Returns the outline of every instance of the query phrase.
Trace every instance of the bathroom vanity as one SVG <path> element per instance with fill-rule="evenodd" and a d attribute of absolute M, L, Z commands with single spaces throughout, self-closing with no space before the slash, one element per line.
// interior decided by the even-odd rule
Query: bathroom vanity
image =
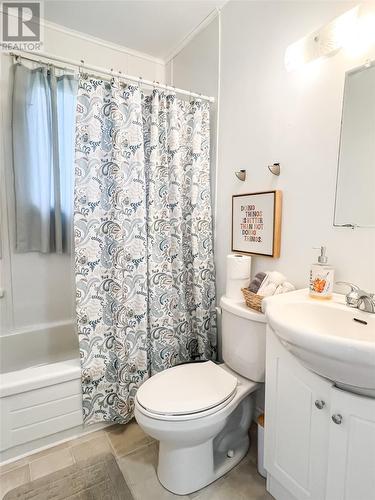
<path fill-rule="evenodd" d="M 333 301 L 317 302 L 307 297 L 307 291 L 299 291 L 266 300 L 267 328 L 266 377 L 265 466 L 268 474 L 267 489 L 278 500 L 369 500 L 375 497 L 375 315 L 348 308 L 343 302 L 342 296 L 335 295 Z M 359 324 L 354 317 L 364 322 Z"/>

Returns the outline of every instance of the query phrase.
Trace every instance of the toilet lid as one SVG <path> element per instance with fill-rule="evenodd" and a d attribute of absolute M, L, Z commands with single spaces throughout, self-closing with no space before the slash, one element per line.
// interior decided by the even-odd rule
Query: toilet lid
<path fill-rule="evenodd" d="M 191 363 L 177 366 L 159 373 L 146 381 L 137 391 L 137 399 L 140 405 L 150 412 L 163 415 L 183 415 L 201 412 L 219 405 L 232 396 L 236 389 L 238 379 L 211 361 L 198 363 Z"/>

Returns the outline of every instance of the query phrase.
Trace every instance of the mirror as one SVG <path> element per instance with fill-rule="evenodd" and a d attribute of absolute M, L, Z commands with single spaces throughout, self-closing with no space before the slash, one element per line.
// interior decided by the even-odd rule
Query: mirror
<path fill-rule="evenodd" d="M 342 115 L 340 145 L 337 177 L 334 222 L 334 226 L 361 227 L 375 227 L 375 64 L 369 64 L 346 73 Z"/>

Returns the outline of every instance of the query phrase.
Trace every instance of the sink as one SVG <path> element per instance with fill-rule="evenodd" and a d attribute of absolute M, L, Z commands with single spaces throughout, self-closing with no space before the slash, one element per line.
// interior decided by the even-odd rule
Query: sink
<path fill-rule="evenodd" d="M 347 307 L 343 296 L 335 293 L 332 300 L 318 300 L 309 297 L 307 289 L 264 299 L 264 308 L 268 323 L 283 345 L 306 367 L 312 371 L 334 382 L 337 386 L 349 391 L 370 396 L 375 398 L 375 315 Z"/>

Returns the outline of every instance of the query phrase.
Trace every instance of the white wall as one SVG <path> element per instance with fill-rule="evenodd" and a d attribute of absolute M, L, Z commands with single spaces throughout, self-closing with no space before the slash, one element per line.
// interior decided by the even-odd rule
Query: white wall
<path fill-rule="evenodd" d="M 230 1 L 222 10 L 221 70 L 217 235 L 218 294 L 224 291 L 225 272 L 225 256 L 230 250 L 230 231 L 231 195 L 268 189 L 281 189 L 284 195 L 281 258 L 274 260 L 260 257 L 254 258 L 253 272 L 275 268 L 282 271 L 298 288 L 307 286 L 310 265 L 316 258 L 316 251 L 311 248 L 323 244 L 327 245 L 329 260 L 336 268 L 336 279 L 356 282 L 367 289 L 375 290 L 375 229 L 333 228 L 334 200 L 340 126 L 345 71 L 375 57 L 374 45 L 360 57 L 354 57 L 343 51 L 330 58 L 306 66 L 289 74 L 284 67 L 284 53 L 287 46 L 350 8 L 349 2 L 245 2 Z M 269 173 L 266 166 L 276 161 L 281 162 L 281 176 L 277 178 Z M 241 168 L 247 169 L 248 177 L 244 184 L 236 180 L 233 171 Z"/>
<path fill-rule="evenodd" d="M 375 290 L 375 229 L 333 228 L 333 219 L 336 173 L 345 71 L 365 62 L 367 58 L 375 59 L 375 46 L 370 47 L 366 53 L 355 57 L 343 51 L 330 58 L 310 64 L 289 74 L 284 67 L 284 55 L 286 47 L 350 8 L 353 4 L 345 2 L 245 2 L 232 0 L 225 5 L 221 12 L 220 107 L 218 148 L 216 257 L 218 298 L 225 291 L 225 258 L 230 250 L 231 200 L 233 194 L 281 188 L 284 196 L 281 257 L 277 259 L 253 257 L 253 273 L 260 270 L 279 269 L 298 287 L 307 287 L 310 264 L 317 258 L 312 246 L 327 245 L 329 259 L 336 269 L 336 278 L 355 282 L 368 289 Z M 190 78 L 189 84 L 195 89 L 203 81 L 214 81 L 218 74 L 211 74 L 210 59 L 217 36 L 211 31 L 210 39 L 206 41 L 203 32 L 183 50 L 190 55 L 185 65 L 173 63 L 173 77 L 183 85 Z M 281 175 L 278 179 L 268 171 L 267 166 L 277 161 L 281 163 Z M 240 169 L 247 169 L 247 182 L 240 182 L 233 173 Z M 205 31 L 208 37 L 209 26 Z"/>
<path fill-rule="evenodd" d="M 14 247 L 14 224 L 10 194 L 12 190 L 11 181 L 7 175 L 8 183 L 4 183 L 4 171 L 8 174 L 11 168 L 10 102 L 11 91 L 9 80 L 11 58 L 5 55 L 0 55 L 1 75 L 0 91 L 2 116 L 2 146 L 5 151 L 1 155 L 2 161 L 1 180 L 1 237 L 2 257 L 0 261 L 0 286 L 5 289 L 4 298 L 0 299 L 0 334 L 12 333 L 25 329 L 39 328 L 38 325 L 69 321 L 73 318 L 74 296 L 72 281 L 72 266 L 70 257 L 51 255 L 44 256 L 36 253 L 16 254 L 12 251 Z M 124 73 L 162 82 L 165 82 L 165 67 L 163 62 L 144 54 L 140 54 L 125 48 L 47 23 L 45 30 L 45 52 L 76 60 L 84 59 L 86 63 L 105 68 L 112 68 L 116 71 L 120 70 Z"/>

